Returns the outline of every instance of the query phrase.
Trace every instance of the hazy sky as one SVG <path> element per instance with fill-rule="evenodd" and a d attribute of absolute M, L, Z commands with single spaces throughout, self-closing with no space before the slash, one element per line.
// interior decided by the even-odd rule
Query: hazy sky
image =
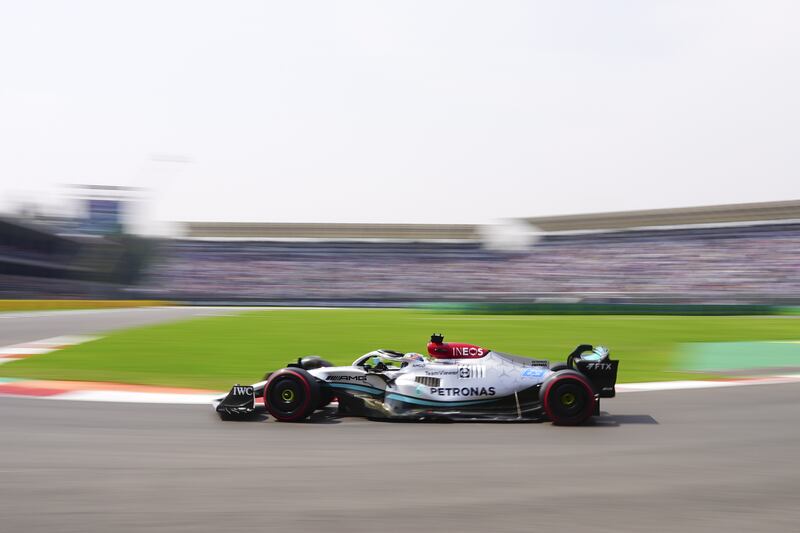
<path fill-rule="evenodd" d="M 218 1 L 52 2 L 0 0 L 0 208 L 31 194 L 49 202 L 58 183 L 102 183 L 153 188 L 150 213 L 160 219 L 201 220 L 427 222 L 480 222 L 506 217 L 800 198 L 800 2 L 789 1 L 434 1 Z"/>

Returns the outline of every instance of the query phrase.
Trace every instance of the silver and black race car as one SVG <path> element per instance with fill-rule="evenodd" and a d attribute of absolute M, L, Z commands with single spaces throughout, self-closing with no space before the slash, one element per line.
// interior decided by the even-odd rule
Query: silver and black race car
<path fill-rule="evenodd" d="M 428 344 L 428 355 L 382 350 L 373 351 L 356 359 L 351 366 L 334 366 L 317 356 L 306 357 L 266 376 L 264 381 L 251 385 L 234 385 L 229 394 L 214 401 L 216 411 L 224 418 L 247 416 L 256 412 L 256 397 L 262 397 L 267 411 L 278 421 L 300 421 L 334 401 L 338 402 L 338 414 L 381 420 L 449 420 L 496 421 L 549 420 L 558 425 L 575 425 L 583 423 L 599 413 L 599 399 L 615 397 L 615 385 L 619 361 L 610 359 L 608 350 L 602 346 L 580 345 L 567 358 L 566 362 L 552 365 L 547 361 L 503 353 L 464 343 L 445 343 L 442 335 L 434 334 Z"/>

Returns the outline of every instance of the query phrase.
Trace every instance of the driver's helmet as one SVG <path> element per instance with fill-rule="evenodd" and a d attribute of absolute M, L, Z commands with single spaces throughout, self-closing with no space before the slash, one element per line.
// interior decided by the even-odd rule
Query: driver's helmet
<path fill-rule="evenodd" d="M 419 362 L 424 362 L 425 360 L 424 356 L 418 353 L 412 352 L 408 353 L 406 353 L 403 358 L 405 360 Z"/>

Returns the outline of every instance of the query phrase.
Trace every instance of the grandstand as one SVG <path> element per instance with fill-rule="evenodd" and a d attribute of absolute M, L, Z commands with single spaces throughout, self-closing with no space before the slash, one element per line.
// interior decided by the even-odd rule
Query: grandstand
<path fill-rule="evenodd" d="M 43 225 L 9 218 L 0 219 L 0 297 L 15 298 L 57 297 L 73 298 L 145 296 L 149 298 L 212 302 L 226 302 L 381 305 L 426 301 L 543 302 L 556 301 L 670 303 L 800 303 L 800 201 L 528 218 L 490 228 L 474 225 L 257 223 L 187 223 L 180 237 L 161 241 L 143 280 L 138 273 L 151 245 L 120 235 L 65 235 Z M 528 233 L 531 239 L 511 238 L 498 247 L 504 232 Z"/>
<path fill-rule="evenodd" d="M 0 299 L 13 298 L 114 298 L 123 296 L 121 278 L 132 262 L 124 247 L 117 241 L 93 235 L 65 235 L 48 225 L 29 220 L 0 216 Z"/>
<path fill-rule="evenodd" d="M 752 203 L 631 211 L 525 218 L 526 222 L 548 233 L 575 231 L 628 230 L 643 228 L 652 228 L 725 225 L 730 224 L 738 225 L 774 222 L 800 222 L 800 199 L 790 201 Z"/>
<path fill-rule="evenodd" d="M 373 240 L 386 241 L 442 241 L 446 242 L 471 241 L 475 242 L 481 239 L 478 225 L 430 224 L 366 224 L 338 223 L 334 224 L 314 223 L 237 223 L 193 222 L 185 224 L 184 233 L 186 237 L 195 239 L 278 240 L 296 240 L 301 239 L 323 241 Z"/>
<path fill-rule="evenodd" d="M 794 201 L 524 219 L 538 238 L 533 245 L 515 249 L 494 249 L 481 239 L 488 233 L 478 226 L 463 225 L 251 224 L 189 223 L 182 238 L 162 243 L 160 256 L 141 291 L 152 297 L 212 301 L 248 301 L 266 303 L 374 303 L 428 301 L 491 301 L 514 302 L 559 301 L 610 302 L 800 302 L 800 202 Z"/>

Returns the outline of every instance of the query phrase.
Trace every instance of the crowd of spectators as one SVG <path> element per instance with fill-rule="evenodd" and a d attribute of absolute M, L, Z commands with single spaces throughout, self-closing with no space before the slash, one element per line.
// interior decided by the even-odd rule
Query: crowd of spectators
<path fill-rule="evenodd" d="M 800 224 L 763 225 L 626 231 L 547 236 L 528 249 L 494 252 L 477 243 L 428 242 L 228 241 L 180 240 L 164 242 L 143 283 L 132 293 L 156 298 L 273 301 L 362 301 L 457 300 L 531 301 L 545 298 L 572 298 L 592 301 L 663 300 L 725 301 L 740 298 L 800 300 Z M 66 279 L 16 275 L 0 274 L 0 298 L 54 297 L 60 298 L 111 297 L 128 288 Z M 0 245 L 0 259 L 42 261 L 43 256 Z"/>
<path fill-rule="evenodd" d="M 29 276 L 0 274 L 0 299 L 100 299 L 125 297 L 120 291 L 121 287 L 110 284 L 71 279 L 37 276 Z"/>
<path fill-rule="evenodd" d="M 17 261 L 21 260 L 26 261 L 32 261 L 42 263 L 53 262 L 53 255 L 44 251 L 31 250 L 22 247 L 9 245 L 0 243 L 0 260 L 13 261 Z"/>
<path fill-rule="evenodd" d="M 689 296 L 710 300 L 735 295 L 756 295 L 764 297 L 800 297 L 800 225 L 784 224 L 759 226 L 614 232 L 546 237 L 529 249 L 504 252 L 490 251 L 477 244 L 341 242 L 223 242 L 182 240 L 164 244 L 160 259 L 152 266 L 145 288 L 163 296 L 177 298 L 290 300 L 506 300 L 566 296 L 598 300 L 649 295 L 658 298 Z"/>

